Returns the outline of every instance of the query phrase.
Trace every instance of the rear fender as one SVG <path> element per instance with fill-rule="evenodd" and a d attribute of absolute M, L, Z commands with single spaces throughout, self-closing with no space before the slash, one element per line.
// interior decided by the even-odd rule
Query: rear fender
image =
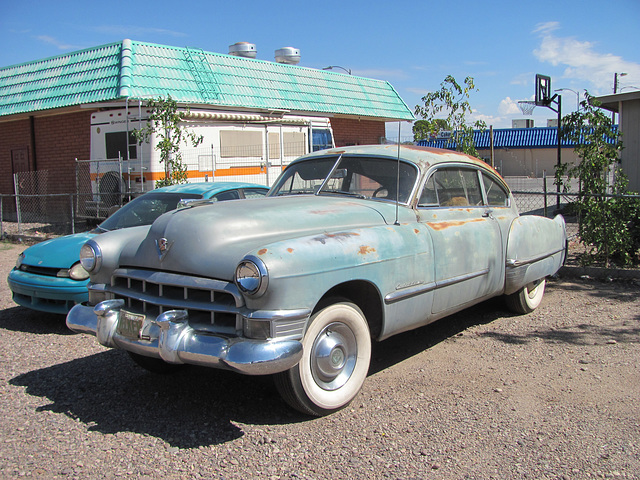
<path fill-rule="evenodd" d="M 539 279 L 555 274 L 563 264 L 566 256 L 567 238 L 565 220 L 560 214 L 553 219 L 537 216 L 520 216 L 512 222 L 508 236 L 506 261 L 505 294 L 511 294 L 528 284 Z"/>

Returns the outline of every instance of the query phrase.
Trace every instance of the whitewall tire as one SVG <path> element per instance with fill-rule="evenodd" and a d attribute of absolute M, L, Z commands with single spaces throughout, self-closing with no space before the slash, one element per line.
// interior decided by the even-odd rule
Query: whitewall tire
<path fill-rule="evenodd" d="M 286 402 L 296 409 L 306 414 L 319 416 L 328 414 L 343 408 L 353 400 L 360 390 L 367 376 L 371 357 L 371 337 L 367 322 L 362 312 L 354 303 L 339 301 L 320 310 L 312 316 L 309 326 L 303 339 L 303 356 L 299 364 L 287 371 L 276 375 L 275 380 L 277 388 Z"/>

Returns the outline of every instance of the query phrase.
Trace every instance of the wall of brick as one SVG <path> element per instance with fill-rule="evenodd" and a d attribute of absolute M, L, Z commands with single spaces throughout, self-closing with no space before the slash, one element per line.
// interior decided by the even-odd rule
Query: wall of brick
<path fill-rule="evenodd" d="M 89 159 L 90 151 L 90 110 L 71 113 L 41 117 L 0 123 L 0 193 L 7 194 L 14 193 L 12 172 L 12 150 L 28 148 L 29 170 L 48 170 L 48 193 L 70 193 L 75 191 L 75 159 Z"/>
<path fill-rule="evenodd" d="M 0 123 L 0 194 L 14 194 L 11 152 L 17 149 L 26 149 L 28 153 L 29 170 L 48 170 L 48 193 L 75 193 L 75 159 L 90 159 L 90 110 L 71 113 L 25 119 Z M 378 144 L 385 135 L 385 123 L 377 120 L 335 118 L 331 120 L 336 146 Z"/>
<path fill-rule="evenodd" d="M 362 145 L 371 144 L 380 144 L 381 138 L 386 137 L 385 122 L 373 120 L 363 120 L 339 118 L 332 118 L 331 121 L 336 146 Z"/>
<path fill-rule="evenodd" d="M 30 119 L 25 119 L 17 121 L 0 123 L 0 193 L 5 194 L 10 194 L 14 193 L 13 179 L 12 174 L 12 151 L 25 149 L 27 150 L 31 169 L 33 169 L 32 158 L 32 151 L 30 131 Z"/>

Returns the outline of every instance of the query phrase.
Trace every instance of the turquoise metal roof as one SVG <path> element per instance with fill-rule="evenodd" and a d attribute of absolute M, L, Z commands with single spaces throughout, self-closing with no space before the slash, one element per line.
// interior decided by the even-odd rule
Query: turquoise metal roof
<path fill-rule="evenodd" d="M 212 105 L 231 108 L 267 109 L 347 115 L 398 120 L 413 120 L 413 113 L 388 82 L 327 71 L 208 52 L 199 49 L 174 47 L 124 40 L 124 41 L 0 69 L 0 116 L 130 98 L 139 99 L 169 95 L 180 103 Z"/>

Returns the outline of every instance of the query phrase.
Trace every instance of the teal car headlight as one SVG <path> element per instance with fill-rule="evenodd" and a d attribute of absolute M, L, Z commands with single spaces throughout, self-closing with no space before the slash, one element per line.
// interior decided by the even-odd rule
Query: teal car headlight
<path fill-rule="evenodd" d="M 19 254 L 16 263 L 16 269 L 20 269 L 20 267 L 21 267 L 25 257 L 24 253 L 20 253 L 22 254 Z"/>
<path fill-rule="evenodd" d="M 239 290 L 244 294 L 254 297 L 258 297 L 264 294 L 268 285 L 268 271 L 263 261 L 257 257 L 251 256 L 247 256 L 239 263 L 236 269 L 234 281 Z"/>
<path fill-rule="evenodd" d="M 87 270 L 83 266 L 80 262 L 76 262 L 68 271 L 68 275 L 71 279 L 80 281 L 81 280 L 85 280 L 89 278 L 89 274 Z"/>
<path fill-rule="evenodd" d="M 82 246 L 80 253 L 80 263 L 87 273 L 98 272 L 102 262 L 102 253 L 99 246 L 94 242 L 90 240 Z"/>

